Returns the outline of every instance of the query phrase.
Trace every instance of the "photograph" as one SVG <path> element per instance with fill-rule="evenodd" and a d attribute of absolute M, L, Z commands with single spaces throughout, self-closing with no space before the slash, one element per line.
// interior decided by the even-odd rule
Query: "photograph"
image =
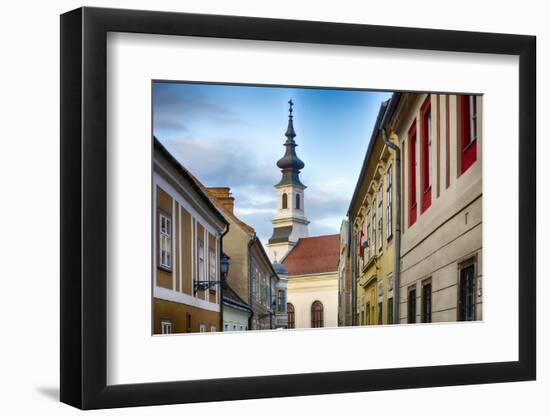
<path fill-rule="evenodd" d="M 483 209 L 482 169 L 483 95 L 459 92 L 411 92 L 301 86 L 232 84 L 153 79 L 151 87 L 152 113 L 152 335 L 414 324 L 483 321 L 482 249 Z"/>
<path fill-rule="evenodd" d="M 543 18 L 530 19 L 533 7 L 518 7 L 491 20 L 492 8 L 467 8 L 432 20 L 430 8 L 394 6 L 389 14 L 384 3 L 326 9 L 293 5 L 265 13 L 241 7 L 156 10 L 84 6 L 64 10 L 52 38 L 59 50 L 51 69 L 57 83 L 33 83 L 48 90 L 34 96 L 38 101 L 59 97 L 61 106 L 39 106 L 38 119 L 29 125 L 28 96 L 5 102 L 23 110 L 22 123 L 12 120 L 6 127 L 38 126 L 39 135 L 27 135 L 42 149 L 33 160 L 18 132 L 10 134 L 13 186 L 34 201 L 50 202 L 60 228 L 58 233 L 36 233 L 34 207 L 16 198 L 14 215 L 6 217 L 15 229 L 6 236 L 60 237 L 60 254 L 51 260 L 59 270 L 59 285 L 48 284 L 39 270 L 40 291 L 24 290 L 36 306 L 45 299 L 52 327 L 39 326 L 39 340 L 50 338 L 55 361 L 39 355 L 34 367 L 51 381 L 22 376 L 41 385 L 40 397 L 57 383 L 60 402 L 82 410 L 127 407 L 146 414 L 156 405 L 181 415 L 182 406 L 193 413 L 212 406 L 213 414 L 265 414 L 268 398 L 271 413 L 322 410 L 326 416 L 354 409 L 386 414 L 389 400 L 396 414 L 411 414 L 411 403 L 432 403 L 433 414 L 463 414 L 474 406 L 485 414 L 539 406 L 542 391 L 537 346 L 541 339 L 537 282 L 538 217 L 541 181 L 537 134 L 540 39 Z M 40 165 L 58 168 L 59 198 L 41 185 Z M 48 122 L 59 134 L 60 147 L 44 142 L 43 131 Z M 19 302 L 7 310 L 23 314 L 21 323 L 36 323 Z M 20 277 L 22 265 L 43 266 L 44 262 L 9 262 Z M 26 394 L 13 399 L 14 409 L 30 402 Z M 520 391 L 526 402 L 500 401 Z M 15 337 L 17 346 L 35 346 L 23 337 Z M 470 401 L 455 402 L 457 391 L 466 393 Z M 31 226 L 28 233 L 19 233 L 23 219 Z M 21 379 L 20 368 L 7 373 Z M 44 37 L 31 35 L 33 45 Z"/>

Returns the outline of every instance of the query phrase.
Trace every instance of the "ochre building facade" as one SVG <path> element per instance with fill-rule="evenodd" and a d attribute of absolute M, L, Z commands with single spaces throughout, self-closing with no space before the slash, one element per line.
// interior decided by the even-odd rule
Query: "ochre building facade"
<path fill-rule="evenodd" d="M 153 177 L 153 261 L 153 317 L 152 330 L 153 334 L 160 334 L 221 331 L 222 327 L 221 302 L 221 290 L 218 284 L 206 290 L 196 290 L 196 283 L 207 281 L 220 282 L 220 272 L 221 240 L 228 227 L 226 220 L 213 204 L 191 174 L 173 158 L 163 145 L 155 137 L 154 142 Z"/>

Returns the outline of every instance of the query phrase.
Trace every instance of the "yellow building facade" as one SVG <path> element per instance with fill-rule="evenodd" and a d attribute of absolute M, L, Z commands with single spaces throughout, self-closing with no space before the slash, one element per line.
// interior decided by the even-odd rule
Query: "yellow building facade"
<path fill-rule="evenodd" d="M 355 286 L 354 303 L 355 316 L 354 323 L 358 325 L 393 324 L 394 320 L 394 299 L 393 295 L 395 259 L 395 215 L 396 211 L 395 176 L 395 155 L 385 143 L 377 128 L 389 102 L 384 102 L 381 107 L 363 164 L 348 213 L 351 236 L 351 278 Z"/>

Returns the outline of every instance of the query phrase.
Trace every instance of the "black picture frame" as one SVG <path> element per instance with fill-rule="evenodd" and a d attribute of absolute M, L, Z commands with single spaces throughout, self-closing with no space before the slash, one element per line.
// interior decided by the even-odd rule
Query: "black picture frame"
<path fill-rule="evenodd" d="M 536 51 L 536 38 L 532 36 L 273 19 L 96 8 L 85 7 L 61 15 L 61 236 L 61 401 L 81 409 L 89 409 L 291 396 L 533 380 L 536 376 Z M 107 264 L 107 180 L 106 42 L 108 32 L 120 32 L 328 44 L 514 55 L 519 57 L 519 272 L 519 361 L 505 362 L 300 374 L 107 386 L 107 304 L 106 268 Z"/>

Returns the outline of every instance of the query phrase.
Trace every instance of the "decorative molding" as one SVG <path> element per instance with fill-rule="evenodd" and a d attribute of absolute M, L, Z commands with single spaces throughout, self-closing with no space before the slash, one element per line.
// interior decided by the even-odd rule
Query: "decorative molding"
<path fill-rule="evenodd" d="M 216 312 L 220 312 L 220 308 L 219 304 L 210 302 L 187 294 L 164 288 L 155 285 L 154 288 L 153 297 L 162 300 L 169 301 L 194 307 L 210 311 Z"/>

